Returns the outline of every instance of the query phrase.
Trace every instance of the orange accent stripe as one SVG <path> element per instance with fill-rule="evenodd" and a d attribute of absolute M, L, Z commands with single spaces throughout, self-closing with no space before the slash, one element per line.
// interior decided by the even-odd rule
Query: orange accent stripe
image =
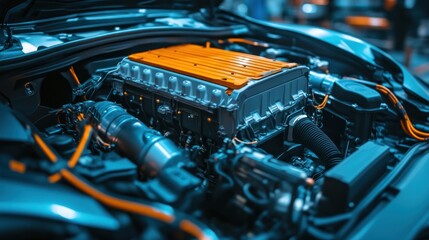
<path fill-rule="evenodd" d="M 166 223 L 172 223 L 175 219 L 173 215 L 164 212 L 159 209 L 140 203 L 133 202 L 113 197 L 103 193 L 88 185 L 82 181 L 72 173 L 66 169 L 62 169 L 60 172 L 61 174 L 67 181 L 80 190 L 85 193 L 104 204 L 111 207 L 128 212 L 140 214 L 144 216 L 150 217 Z"/>
<path fill-rule="evenodd" d="M 238 89 L 246 85 L 250 79 L 257 80 L 281 71 L 284 68 L 291 68 L 298 65 L 295 63 L 288 63 L 248 54 L 189 44 L 158 49 L 130 55 L 128 59 L 138 62 L 165 69 L 212 82 L 232 89 Z"/>
<path fill-rule="evenodd" d="M 74 152 L 72 156 L 68 162 L 68 166 L 71 168 L 75 167 L 82 153 L 85 149 L 85 146 L 87 142 L 88 142 L 92 132 L 92 127 L 89 125 L 85 125 L 84 128 L 84 132 L 82 137 L 75 152 Z"/>
<path fill-rule="evenodd" d="M 55 162 L 57 161 L 57 157 L 47 145 L 41 138 L 38 134 L 34 133 L 33 136 L 37 144 L 48 158 L 51 162 Z"/>
<path fill-rule="evenodd" d="M 26 169 L 26 165 L 23 163 L 19 161 L 15 160 L 10 160 L 9 163 L 9 167 L 11 170 L 22 174 L 23 173 L 25 173 Z"/>

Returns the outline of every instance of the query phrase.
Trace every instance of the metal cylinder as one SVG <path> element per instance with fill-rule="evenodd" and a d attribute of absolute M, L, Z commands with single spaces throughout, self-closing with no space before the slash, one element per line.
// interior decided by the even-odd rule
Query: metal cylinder
<path fill-rule="evenodd" d="M 337 77 L 328 74 L 315 72 L 314 71 L 310 71 L 309 76 L 309 80 L 311 88 L 317 90 L 328 93 L 331 92 L 333 85 L 338 79 Z"/>
<path fill-rule="evenodd" d="M 120 106 L 112 102 L 106 101 L 96 103 L 88 102 L 85 114 L 86 119 L 93 125 L 102 141 L 109 144 L 115 144 L 116 148 L 125 156 L 136 163 L 139 167 L 144 176 L 150 178 L 156 176 L 158 172 L 167 166 L 171 166 L 186 160 L 181 150 L 169 139 L 163 136 L 157 131 L 149 128 L 138 119 L 128 113 Z"/>

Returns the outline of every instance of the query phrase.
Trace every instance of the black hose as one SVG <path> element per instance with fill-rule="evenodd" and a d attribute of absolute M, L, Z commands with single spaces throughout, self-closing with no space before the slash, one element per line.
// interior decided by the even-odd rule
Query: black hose
<path fill-rule="evenodd" d="M 293 127 L 293 131 L 292 135 L 294 140 L 302 144 L 315 153 L 320 159 L 326 170 L 327 170 L 338 164 L 342 160 L 340 152 L 336 146 L 328 136 L 314 123 L 306 117 L 296 121 Z"/>

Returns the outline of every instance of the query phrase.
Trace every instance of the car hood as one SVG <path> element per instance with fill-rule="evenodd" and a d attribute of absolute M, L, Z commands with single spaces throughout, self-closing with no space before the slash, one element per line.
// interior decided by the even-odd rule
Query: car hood
<path fill-rule="evenodd" d="M 245 17 L 246 20 L 250 22 L 267 25 L 273 27 L 320 41 L 336 47 L 349 54 L 375 67 L 381 67 L 393 73 L 400 73 L 403 81 L 402 86 L 408 92 L 418 97 L 425 102 L 429 102 L 429 82 L 417 78 L 405 67 L 390 56 L 384 51 L 373 45 L 352 36 L 335 31 L 311 26 L 292 24 L 282 24 L 271 22 L 267 22 L 260 20 Z"/>
<path fill-rule="evenodd" d="M 314 37 L 320 40 L 335 46 L 351 54 L 356 56 L 373 65 L 386 65 L 386 63 L 390 63 L 389 65 L 399 68 L 403 75 L 403 87 L 409 92 L 411 92 L 423 100 L 427 101 L 429 97 L 428 83 L 415 78 L 402 64 L 400 64 L 390 56 L 380 49 L 372 45 L 352 36 L 327 29 L 323 29 L 309 26 L 297 25 L 284 25 L 283 28 L 289 28 L 287 29 L 310 37 Z"/>
<path fill-rule="evenodd" d="M 176 0 L 174 1 L 168 0 L 93 0 L 18 0 L 2 0 L 0 3 L 0 16 L 3 23 L 6 18 L 8 22 L 14 23 L 37 20 L 56 17 L 86 12 L 103 11 L 126 9 L 167 9 L 190 10 L 198 10 L 202 8 L 211 8 L 216 7 L 223 1 L 219 0 Z"/>

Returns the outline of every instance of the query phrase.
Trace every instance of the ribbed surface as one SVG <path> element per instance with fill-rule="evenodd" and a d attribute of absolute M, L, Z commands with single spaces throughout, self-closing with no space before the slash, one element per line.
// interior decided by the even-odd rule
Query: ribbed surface
<path fill-rule="evenodd" d="M 188 44 L 152 50 L 140 53 L 133 54 L 129 56 L 130 60 L 165 69 L 175 72 L 205 80 L 233 89 L 238 89 L 246 85 L 250 79 L 259 79 L 273 74 L 279 72 L 284 68 L 291 68 L 297 65 L 296 63 L 287 63 L 274 60 L 249 54 L 242 53 L 213 48 L 208 48 L 197 45 Z"/>
<path fill-rule="evenodd" d="M 341 161 L 341 154 L 335 145 L 329 137 L 308 118 L 303 118 L 296 123 L 293 130 L 293 139 L 301 143 L 315 153 L 320 159 L 327 170 L 331 168 L 337 164 Z"/>

